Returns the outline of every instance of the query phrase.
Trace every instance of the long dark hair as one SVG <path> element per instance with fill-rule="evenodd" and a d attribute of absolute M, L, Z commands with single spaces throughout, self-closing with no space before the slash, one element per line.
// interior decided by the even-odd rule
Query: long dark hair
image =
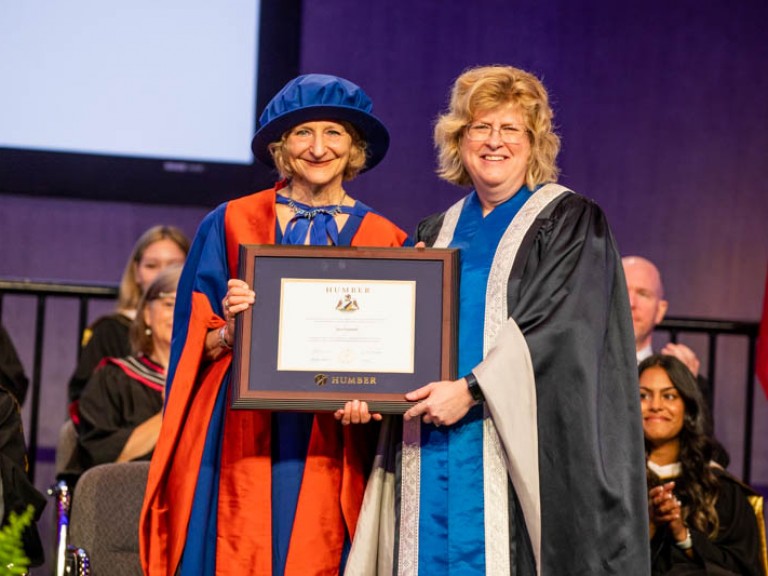
<path fill-rule="evenodd" d="M 717 534 L 719 527 L 719 520 L 714 506 L 719 493 L 719 483 L 710 464 L 713 452 L 713 442 L 706 432 L 706 416 L 704 400 L 695 378 L 688 368 L 679 360 L 673 356 L 657 354 L 642 361 L 638 368 L 640 376 L 646 370 L 652 367 L 662 368 L 684 402 L 683 426 L 678 436 L 680 446 L 679 461 L 681 465 L 681 475 L 676 481 L 675 492 L 682 504 L 682 513 L 686 523 L 707 534 L 712 538 Z M 660 483 L 660 479 L 649 470 L 649 484 Z M 647 458 L 652 448 L 646 438 L 645 446 Z"/>

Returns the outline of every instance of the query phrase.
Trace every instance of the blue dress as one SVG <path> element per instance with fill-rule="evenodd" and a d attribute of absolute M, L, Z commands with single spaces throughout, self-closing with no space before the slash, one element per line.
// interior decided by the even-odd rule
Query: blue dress
<path fill-rule="evenodd" d="M 419 566 L 432 566 L 436 573 L 447 573 L 450 565 L 450 574 L 481 574 L 485 572 L 484 506 L 482 500 L 467 495 L 466 486 L 481 486 L 483 482 L 483 441 L 483 406 L 474 406 L 461 421 L 450 427 L 439 428 L 429 425 L 422 425 L 421 478 L 422 485 L 431 487 L 421 491 L 420 509 L 425 512 L 419 519 L 420 542 L 419 551 Z M 472 192 L 464 205 L 450 246 L 460 250 L 460 283 L 458 337 L 458 375 L 463 376 L 483 360 L 483 340 L 486 285 L 496 248 L 509 224 L 532 193 L 524 186 L 511 198 L 484 216 L 476 192 Z"/>

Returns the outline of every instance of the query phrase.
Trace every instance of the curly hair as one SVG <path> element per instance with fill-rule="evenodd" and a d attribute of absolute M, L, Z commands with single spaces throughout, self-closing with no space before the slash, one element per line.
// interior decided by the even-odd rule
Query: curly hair
<path fill-rule="evenodd" d="M 345 121 L 339 122 L 350 135 L 352 140 L 349 159 L 342 178 L 346 181 L 352 180 L 362 171 L 366 164 L 367 158 L 366 152 L 367 148 L 367 143 L 360 135 L 353 125 Z M 273 142 L 268 145 L 268 149 L 271 154 L 280 177 L 289 180 L 295 176 L 295 169 L 293 164 L 293 160 L 287 150 L 287 140 L 291 133 L 292 129 L 284 132 L 280 140 Z M 328 121 L 336 121 L 332 119 Z"/>
<path fill-rule="evenodd" d="M 680 447 L 679 460 L 682 469 L 680 478 L 676 482 L 675 491 L 682 504 L 682 514 L 685 522 L 712 538 L 717 534 L 719 527 L 719 518 L 715 509 L 715 504 L 719 494 L 719 482 L 710 465 L 713 452 L 713 442 L 705 432 L 705 406 L 703 397 L 695 378 L 688 368 L 678 359 L 669 355 L 656 354 L 642 361 L 638 368 L 639 374 L 652 367 L 657 367 L 663 370 L 683 400 L 684 406 L 683 426 L 678 436 Z M 653 485 L 661 481 L 649 470 L 649 485 Z M 648 457 L 651 447 L 646 439 L 646 457 Z"/>
<path fill-rule="evenodd" d="M 456 80 L 453 86 L 448 111 L 438 117 L 434 130 L 434 142 L 438 152 L 438 176 L 447 181 L 460 186 L 469 186 L 473 183 L 461 160 L 460 146 L 466 127 L 478 114 L 511 105 L 523 115 L 527 134 L 531 147 L 531 155 L 526 173 L 526 184 L 532 191 L 537 185 L 556 181 L 559 173 L 556 160 L 560 147 L 560 138 L 553 130 L 553 112 L 550 106 L 547 92 L 542 83 L 533 75 L 520 69 L 509 66 L 494 65 L 470 68 L 463 72 Z"/>

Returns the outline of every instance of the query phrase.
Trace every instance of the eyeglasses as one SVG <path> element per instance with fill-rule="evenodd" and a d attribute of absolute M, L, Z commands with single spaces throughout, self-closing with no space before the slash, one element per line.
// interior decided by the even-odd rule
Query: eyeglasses
<path fill-rule="evenodd" d="M 465 128 L 465 134 L 470 141 L 483 142 L 489 139 L 494 132 L 498 130 L 500 138 L 504 143 L 513 144 L 518 144 L 522 142 L 526 136 L 526 130 L 520 128 L 512 125 L 502 125 L 497 129 L 489 124 L 477 122 L 477 123 L 468 124 Z"/>
<path fill-rule="evenodd" d="M 173 307 L 175 305 L 176 297 L 176 291 L 172 292 L 160 292 L 155 296 L 147 299 L 147 303 L 161 301 L 161 305 Z"/>

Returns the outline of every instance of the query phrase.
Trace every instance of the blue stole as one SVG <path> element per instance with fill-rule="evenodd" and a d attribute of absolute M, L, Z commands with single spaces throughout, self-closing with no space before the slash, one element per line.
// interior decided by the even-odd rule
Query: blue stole
<path fill-rule="evenodd" d="M 438 428 L 422 423 L 419 534 L 419 564 L 421 573 L 461 575 L 482 574 L 486 572 L 483 488 L 483 406 L 475 406 L 456 425 Z M 464 204 L 450 246 L 460 250 L 460 279 L 458 341 L 458 376 L 464 376 L 483 360 L 483 341 L 487 283 L 496 248 L 510 223 L 532 193 L 524 185 L 516 194 L 484 217 L 476 191 L 471 192 Z"/>
<path fill-rule="evenodd" d="M 272 417 L 271 447 L 272 451 L 272 562 L 274 575 L 280 575 L 284 573 L 292 531 L 314 419 L 313 413 L 273 412 Z M 333 245 L 349 245 L 369 208 L 358 201 L 352 206 L 328 206 L 314 207 L 302 204 L 277 195 L 277 203 L 291 205 L 296 211 L 295 216 L 289 221 L 284 232 L 276 221 L 276 244 L 303 245 L 309 232 L 310 245 L 327 245 L 329 238 Z M 333 216 L 339 213 L 349 214 L 349 218 L 339 233 Z M 343 559 L 348 551 L 348 541 Z"/>

